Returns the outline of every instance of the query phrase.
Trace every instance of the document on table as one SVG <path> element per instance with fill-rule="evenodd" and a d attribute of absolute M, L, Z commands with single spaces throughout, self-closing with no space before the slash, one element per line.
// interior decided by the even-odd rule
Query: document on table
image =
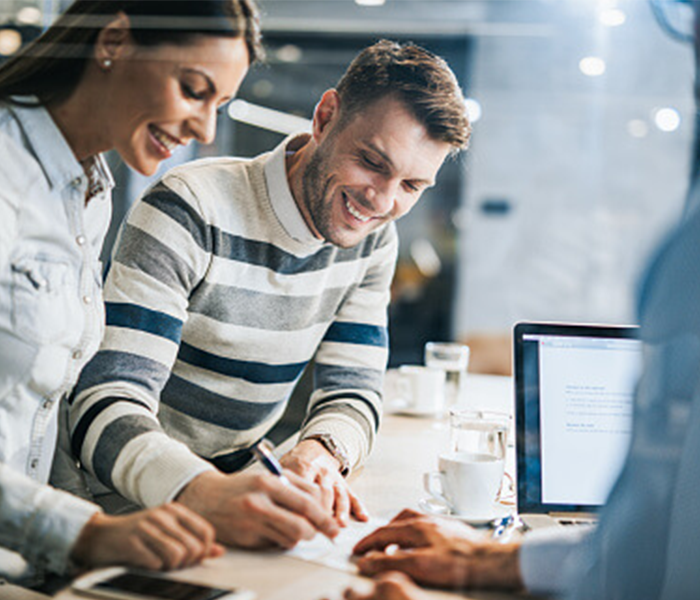
<path fill-rule="evenodd" d="M 357 572 L 356 566 L 352 560 L 352 550 L 357 542 L 379 527 L 387 524 L 387 519 L 372 518 L 367 522 L 351 521 L 349 525 L 341 530 L 340 534 L 332 541 L 321 534 L 317 534 L 315 538 L 309 541 L 302 541 L 294 548 L 286 553 L 289 556 L 341 570 L 353 573 Z"/>

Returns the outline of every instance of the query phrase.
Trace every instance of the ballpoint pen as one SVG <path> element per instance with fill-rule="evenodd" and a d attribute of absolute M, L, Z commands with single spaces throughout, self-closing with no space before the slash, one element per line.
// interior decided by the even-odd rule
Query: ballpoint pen
<path fill-rule="evenodd" d="M 258 443 L 253 446 L 251 450 L 253 454 L 269 472 L 278 477 L 283 484 L 287 485 L 291 485 L 289 479 L 285 476 L 281 465 L 273 453 L 273 447 L 271 442 L 263 438 Z M 335 540 L 326 534 L 326 536 L 335 546 Z"/>
<path fill-rule="evenodd" d="M 281 482 L 287 485 L 291 484 L 288 479 L 284 474 L 283 468 L 274 454 L 271 442 L 263 438 L 256 444 L 252 448 L 252 453 L 270 473 L 280 478 Z"/>
<path fill-rule="evenodd" d="M 510 539 L 510 535 L 516 528 L 520 526 L 520 519 L 516 516 L 511 514 L 499 519 L 497 519 L 492 523 L 493 527 L 491 534 L 491 539 L 495 541 L 503 543 L 508 541 Z"/>

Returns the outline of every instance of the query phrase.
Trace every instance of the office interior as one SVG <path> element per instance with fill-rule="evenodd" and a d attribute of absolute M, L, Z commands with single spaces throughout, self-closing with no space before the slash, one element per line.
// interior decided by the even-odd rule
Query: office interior
<path fill-rule="evenodd" d="M 357 50 L 381 38 L 415 42 L 445 57 L 461 81 L 474 127 L 470 149 L 443 166 L 438 183 L 398 225 L 401 246 L 390 306 L 391 366 L 422 362 L 424 344 L 431 340 L 460 340 L 472 346 L 470 371 L 497 374 L 511 373 L 510 335 L 514 322 L 529 320 L 607 323 L 635 323 L 634 296 L 641 272 L 656 244 L 682 216 L 694 162 L 695 130 L 695 59 L 690 38 L 694 25 L 693 6 L 688 0 L 259 0 L 267 59 L 250 72 L 237 97 L 220 116 L 216 143 L 182 149 L 158 171 L 201 157 L 221 155 L 253 156 L 273 147 L 289 133 L 308 127 L 314 104 L 324 90 L 334 85 Z M 1 0 L 0 5 L 0 60 L 6 59 L 48 25 L 71 0 Z M 130 171 L 116 155 L 108 157 L 117 181 L 114 197 L 114 220 L 105 255 L 126 212 L 150 180 Z"/>

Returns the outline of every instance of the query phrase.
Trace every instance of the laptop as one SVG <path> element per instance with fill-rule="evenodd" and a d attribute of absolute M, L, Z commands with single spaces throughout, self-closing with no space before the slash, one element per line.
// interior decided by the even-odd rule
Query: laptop
<path fill-rule="evenodd" d="M 630 444 L 634 393 L 642 368 L 642 346 L 636 327 L 527 322 L 517 324 L 514 329 L 514 360 L 517 500 L 518 513 L 526 526 L 533 529 L 549 526 L 595 523 L 595 514 L 604 503 L 622 467 Z"/>

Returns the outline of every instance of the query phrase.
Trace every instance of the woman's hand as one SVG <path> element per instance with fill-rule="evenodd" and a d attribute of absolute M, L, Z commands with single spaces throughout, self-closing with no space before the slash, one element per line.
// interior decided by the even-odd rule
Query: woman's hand
<path fill-rule="evenodd" d="M 204 519 L 179 503 L 171 503 L 159 507 L 140 511 L 129 515 L 111 516 L 97 512 L 84 526 L 71 552 L 71 558 L 78 566 L 89 568 L 110 565 L 123 565 L 155 570 L 167 570 L 181 568 L 196 564 L 207 558 L 220 556 L 225 549 L 215 542 L 215 529 Z"/>

